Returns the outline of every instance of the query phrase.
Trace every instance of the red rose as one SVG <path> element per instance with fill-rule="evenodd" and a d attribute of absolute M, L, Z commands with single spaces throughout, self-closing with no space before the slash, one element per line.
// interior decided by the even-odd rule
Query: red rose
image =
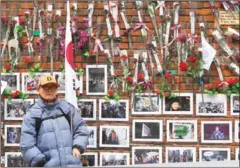
<path fill-rule="evenodd" d="M 219 83 L 214 86 L 217 88 L 223 87 L 222 86 L 223 83 L 222 82 Z"/>
<path fill-rule="evenodd" d="M 197 60 L 198 59 L 194 56 L 190 56 L 187 60 L 189 62 L 195 63 Z"/>
<path fill-rule="evenodd" d="M 110 90 L 109 89 L 108 94 L 110 97 L 113 96 L 114 92 L 114 90 Z"/>
<path fill-rule="evenodd" d="M 5 67 L 5 68 L 8 72 L 11 68 L 11 64 L 7 64 Z"/>
<path fill-rule="evenodd" d="M 133 81 L 133 78 L 129 76 L 127 76 L 126 79 L 127 82 L 130 83 Z"/>
<path fill-rule="evenodd" d="M 164 97 L 168 97 L 169 96 L 169 92 L 164 92 Z"/>
<path fill-rule="evenodd" d="M 75 64 L 75 70 L 78 70 L 81 66 L 79 64 Z"/>
<path fill-rule="evenodd" d="M 170 79 L 172 77 L 171 74 L 172 73 L 167 72 L 164 74 L 165 78 Z"/>
<path fill-rule="evenodd" d="M 127 56 L 126 55 L 122 55 L 120 58 L 124 61 L 127 60 Z"/>
<path fill-rule="evenodd" d="M 33 87 L 31 86 L 27 86 L 27 90 L 30 91 L 34 90 L 33 89 Z"/>
<path fill-rule="evenodd" d="M 7 17 L 1 17 L 1 21 L 3 22 L 7 22 Z"/>
<path fill-rule="evenodd" d="M 31 57 L 29 56 L 27 57 L 25 57 L 24 61 L 25 63 L 29 63 L 31 61 Z"/>
<path fill-rule="evenodd" d="M 188 66 L 186 62 L 181 62 L 179 66 L 181 71 L 188 71 Z"/>
<path fill-rule="evenodd" d="M 210 84 L 206 85 L 205 88 L 209 90 L 212 89 L 212 85 Z"/>
<path fill-rule="evenodd" d="M 19 18 L 19 23 L 22 24 L 25 22 L 24 18 Z"/>
<path fill-rule="evenodd" d="M 40 16 L 43 16 L 44 15 L 44 11 L 42 10 L 39 12 Z"/>
<path fill-rule="evenodd" d="M 140 73 L 137 75 L 137 76 L 139 80 L 143 80 L 144 78 L 144 74 Z"/>
<path fill-rule="evenodd" d="M 186 42 L 187 37 L 186 36 L 186 35 L 181 34 L 177 37 L 177 41 L 180 42 Z"/>
<path fill-rule="evenodd" d="M 94 55 L 96 53 L 92 50 L 90 50 L 89 53 L 89 55 Z"/>
<path fill-rule="evenodd" d="M 161 93 L 159 91 L 155 91 L 156 95 L 159 95 Z"/>
<path fill-rule="evenodd" d="M 235 77 L 236 78 L 232 78 L 228 80 L 227 81 L 228 84 L 231 85 L 236 83 L 239 82 L 239 79 Z"/>
<path fill-rule="evenodd" d="M 20 92 L 18 90 L 10 94 L 11 97 L 14 98 L 18 97 L 20 94 Z"/>

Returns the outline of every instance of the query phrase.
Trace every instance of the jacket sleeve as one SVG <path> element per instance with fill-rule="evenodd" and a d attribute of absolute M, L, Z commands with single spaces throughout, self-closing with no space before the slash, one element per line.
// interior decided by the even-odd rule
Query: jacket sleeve
<path fill-rule="evenodd" d="M 84 153 L 86 149 L 88 141 L 89 133 L 87 129 L 86 122 L 82 119 L 77 111 L 77 109 L 73 107 L 72 113 L 73 129 L 73 147 L 74 147 L 80 150 L 80 153 Z"/>
<path fill-rule="evenodd" d="M 30 116 L 30 112 L 29 112 L 24 116 L 24 120 L 23 120 L 21 133 L 20 146 L 23 156 L 24 161 L 30 166 L 41 166 L 45 160 L 45 155 L 43 154 L 42 153 L 36 145 L 36 135 L 35 120 Z"/>

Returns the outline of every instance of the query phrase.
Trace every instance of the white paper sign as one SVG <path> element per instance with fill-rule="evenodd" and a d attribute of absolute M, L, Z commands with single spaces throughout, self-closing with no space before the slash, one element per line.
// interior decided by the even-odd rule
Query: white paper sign
<path fill-rule="evenodd" d="M 202 56 L 204 63 L 203 68 L 207 70 L 209 70 L 213 60 L 216 54 L 216 50 L 206 41 L 205 37 L 201 36 L 202 46 Z"/>

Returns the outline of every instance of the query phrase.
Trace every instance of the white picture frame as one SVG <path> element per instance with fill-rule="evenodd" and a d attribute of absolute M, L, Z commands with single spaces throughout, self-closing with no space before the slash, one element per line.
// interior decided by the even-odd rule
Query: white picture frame
<path fill-rule="evenodd" d="M 129 100 L 119 100 L 118 103 L 113 103 L 107 102 L 103 99 L 100 99 L 99 102 L 99 120 L 108 121 L 129 121 Z"/>
<path fill-rule="evenodd" d="M 20 90 L 20 73 L 1 73 L 1 78 L 0 80 L 3 81 L 7 82 L 7 87 L 6 85 L 5 89 L 9 89 L 13 91 Z"/>
<path fill-rule="evenodd" d="M 235 137 L 234 141 L 236 142 L 240 142 L 240 124 L 239 120 L 235 120 L 235 127 L 234 132 L 235 134 L 234 139 Z"/>
<path fill-rule="evenodd" d="M 133 120 L 132 125 L 132 135 L 133 141 L 151 142 L 162 142 L 163 138 L 163 121 L 161 120 Z"/>
<path fill-rule="evenodd" d="M 200 146 L 199 151 L 199 162 L 214 161 L 225 159 L 224 161 L 230 161 L 231 159 L 231 157 L 230 148 L 201 148 Z"/>
<path fill-rule="evenodd" d="M 199 116 L 226 116 L 227 114 L 227 96 L 223 94 L 219 94 L 215 96 L 211 96 L 206 94 L 196 94 L 196 115 Z"/>
<path fill-rule="evenodd" d="M 28 165 L 24 162 L 23 157 L 21 152 L 20 152 L 5 152 L 5 160 L 4 167 L 25 167 Z M 13 160 L 14 158 L 14 162 L 10 163 L 12 162 L 9 160 Z M 15 164 L 17 160 L 17 165 L 15 165 Z"/>
<path fill-rule="evenodd" d="M 201 124 L 201 142 L 204 143 L 232 143 L 232 121 L 202 121 Z M 228 131 L 228 132 L 226 131 L 227 129 Z"/>
<path fill-rule="evenodd" d="M 31 76 L 29 73 L 25 72 L 21 74 L 22 80 L 22 91 L 27 94 L 35 94 L 39 93 L 37 91 L 39 80 L 39 78 L 43 75 L 50 75 L 50 73 L 48 72 L 39 72 L 35 73 L 35 75 L 36 76 L 32 77 Z"/>
<path fill-rule="evenodd" d="M 23 99 L 25 100 L 19 99 L 14 99 L 8 100 L 10 99 L 5 99 L 4 102 L 4 119 L 7 120 L 23 120 L 23 117 L 26 113 L 27 109 L 30 105 L 34 103 L 34 99 Z"/>
<path fill-rule="evenodd" d="M 164 98 L 163 101 L 163 114 L 170 115 L 172 114 L 177 115 L 193 115 L 193 93 L 176 93 L 174 94 L 178 97 L 169 99 L 168 98 Z"/>
<path fill-rule="evenodd" d="M 132 147 L 132 165 L 151 165 L 158 165 L 162 163 L 162 147 L 154 146 L 139 146 L 135 147 Z M 154 163 L 148 163 L 150 160 L 156 162 Z M 145 156 L 142 154 L 146 154 Z"/>
<path fill-rule="evenodd" d="M 87 128 L 89 132 L 89 136 L 88 141 L 89 139 L 88 143 L 87 148 L 97 148 L 97 127 L 95 126 L 87 126 Z"/>
<path fill-rule="evenodd" d="M 197 132 L 198 132 L 197 124 L 197 120 L 167 120 L 167 142 L 197 142 L 198 140 L 198 136 Z M 186 134 L 185 136 L 182 134 Z M 183 132 L 184 131 L 186 132 Z M 181 134 L 183 135 L 180 135 Z"/>
<path fill-rule="evenodd" d="M 87 167 L 94 167 L 98 166 L 98 153 L 96 152 L 87 152 L 83 154 L 82 153 L 81 160 L 81 161 L 84 167 L 86 166 Z M 82 159 L 86 159 L 88 161 L 88 165 L 84 165 L 84 160 Z M 90 159 L 90 161 L 88 160 L 89 156 L 94 157 L 94 159 Z M 94 160 L 94 163 L 91 163 L 92 160 Z"/>
<path fill-rule="evenodd" d="M 240 148 L 239 147 L 235 149 L 235 160 L 240 160 Z"/>
<path fill-rule="evenodd" d="M 161 110 L 161 100 L 160 96 L 154 93 L 139 93 L 141 94 L 135 93 L 137 94 L 132 94 L 132 114 L 135 115 L 158 115 L 162 113 Z"/>
<path fill-rule="evenodd" d="M 107 65 L 86 65 L 86 94 L 89 95 L 106 95 L 107 93 L 108 84 L 107 81 Z"/>
<path fill-rule="evenodd" d="M 126 166 L 130 165 L 130 153 L 126 153 L 110 152 L 100 152 L 100 165 L 98 166 L 108 167 L 112 167 L 116 166 L 116 162 L 126 162 L 122 165 Z M 109 160 L 111 160 L 112 164 L 110 163 L 107 164 L 105 163 Z M 104 162 L 103 160 L 104 158 Z"/>
<path fill-rule="evenodd" d="M 111 125 L 103 126 L 101 124 L 100 129 L 100 147 L 109 147 L 124 148 L 128 148 L 129 146 L 130 137 L 129 130 L 129 126 L 115 126 Z"/>
<path fill-rule="evenodd" d="M 53 76 L 55 77 L 56 81 L 57 82 L 59 86 L 58 89 L 58 93 L 65 93 L 65 73 L 59 72 L 53 72 Z"/>
<path fill-rule="evenodd" d="M 166 161 L 164 162 L 169 163 L 181 163 L 192 162 L 196 162 L 196 147 L 166 147 L 165 155 Z M 186 153 L 188 157 L 186 158 L 185 156 L 184 158 L 185 154 Z M 175 156 L 172 156 L 173 155 Z"/>
<path fill-rule="evenodd" d="M 231 115 L 234 116 L 238 116 L 239 118 L 240 114 L 240 96 L 236 94 L 231 94 L 230 97 L 230 107 Z"/>
<path fill-rule="evenodd" d="M 96 101 L 97 103 L 96 99 L 79 99 L 81 100 L 77 100 L 77 102 L 79 110 L 80 115 L 84 120 L 89 121 L 95 121 L 96 119 L 96 113 L 97 109 L 96 107 L 97 105 Z"/>
<path fill-rule="evenodd" d="M 21 129 L 21 125 L 5 125 L 5 135 L 4 146 L 20 146 Z"/>

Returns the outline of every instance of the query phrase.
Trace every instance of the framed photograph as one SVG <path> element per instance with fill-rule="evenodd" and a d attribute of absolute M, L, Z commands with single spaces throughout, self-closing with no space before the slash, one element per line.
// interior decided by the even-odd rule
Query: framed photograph
<path fill-rule="evenodd" d="M 7 82 L 7 87 L 6 85 L 5 89 L 9 89 L 14 91 L 16 90 L 20 90 L 20 73 L 1 73 L 1 81 L 3 81 Z"/>
<path fill-rule="evenodd" d="M 86 152 L 88 153 L 84 153 L 81 157 L 82 166 L 85 167 L 97 167 L 98 165 L 98 153 L 96 152 Z"/>
<path fill-rule="evenodd" d="M 239 120 L 235 120 L 235 131 L 234 129 L 235 133 L 235 137 L 234 135 L 235 139 L 235 142 L 239 142 L 240 138 L 240 124 Z"/>
<path fill-rule="evenodd" d="M 5 152 L 5 167 L 27 167 L 27 164 L 24 162 L 23 157 L 21 152 Z"/>
<path fill-rule="evenodd" d="M 54 76 L 59 86 L 58 91 L 58 93 L 65 93 L 65 77 L 64 73 L 60 72 L 53 72 L 53 76 Z"/>
<path fill-rule="evenodd" d="M 230 97 L 230 105 L 231 115 L 238 115 L 239 117 L 240 113 L 240 96 L 236 94 L 232 94 Z"/>
<path fill-rule="evenodd" d="M 162 163 L 162 147 L 152 147 L 148 146 L 146 147 L 132 147 L 132 165 L 136 165 L 153 164 L 158 164 Z"/>
<path fill-rule="evenodd" d="M 95 126 L 87 126 L 87 128 L 89 132 L 89 138 L 88 141 L 89 139 L 88 143 L 87 148 L 97 148 L 97 127 Z"/>
<path fill-rule="evenodd" d="M 155 141 L 160 142 L 162 141 L 163 133 L 163 124 L 162 120 L 133 120 L 132 127 L 133 141 L 151 141 L 149 142 Z"/>
<path fill-rule="evenodd" d="M 166 147 L 166 163 L 173 163 L 190 162 L 196 162 L 196 148 L 194 147 Z"/>
<path fill-rule="evenodd" d="M 230 121 L 202 121 L 201 124 L 201 142 L 204 143 L 232 143 L 232 122 Z"/>
<path fill-rule="evenodd" d="M 37 89 L 39 81 L 39 78 L 43 75 L 50 75 L 50 73 L 42 73 L 38 72 L 38 74 L 37 72 L 33 78 L 29 73 L 22 73 L 22 91 L 27 94 L 35 94 L 37 93 Z"/>
<path fill-rule="evenodd" d="M 34 103 L 34 99 L 24 99 L 26 100 L 18 99 L 14 99 L 8 100 L 10 99 L 5 99 L 4 104 L 5 102 L 4 109 L 5 107 L 4 112 L 5 112 L 4 119 L 7 120 L 23 120 L 23 117 L 26 113 L 27 108 L 32 104 Z"/>
<path fill-rule="evenodd" d="M 226 116 L 227 114 L 227 96 L 222 94 L 219 94 L 215 96 L 211 96 L 206 94 L 196 94 L 196 115 L 201 116 Z"/>
<path fill-rule="evenodd" d="M 20 146 L 21 129 L 21 125 L 5 125 L 5 135 L 4 146 Z"/>
<path fill-rule="evenodd" d="M 197 120 L 167 120 L 167 141 L 170 142 L 197 142 Z"/>
<path fill-rule="evenodd" d="M 104 152 L 100 152 L 100 166 L 106 167 L 110 166 L 111 167 L 123 165 L 130 165 L 130 154 L 128 153 L 122 153 Z"/>
<path fill-rule="evenodd" d="M 181 114 L 188 115 L 186 114 L 192 115 L 193 113 L 193 93 L 177 93 L 176 96 L 178 97 L 169 99 L 170 98 L 164 98 L 163 101 L 163 114 L 174 114 L 181 115 Z"/>
<path fill-rule="evenodd" d="M 129 147 L 129 126 L 114 126 L 110 125 L 112 126 L 100 126 L 100 147 Z"/>
<path fill-rule="evenodd" d="M 235 151 L 235 160 L 240 160 L 240 148 L 236 148 Z"/>
<path fill-rule="evenodd" d="M 132 114 L 139 115 L 144 115 L 157 114 L 161 114 L 161 106 L 160 99 L 159 95 L 153 94 L 154 93 L 150 93 L 146 94 L 133 94 L 132 103 L 133 105 Z"/>
<path fill-rule="evenodd" d="M 81 99 L 77 101 L 78 107 L 80 112 L 80 116 L 85 120 L 88 121 L 92 121 L 96 120 L 96 99 Z"/>
<path fill-rule="evenodd" d="M 129 119 L 129 101 L 127 100 L 119 100 L 119 102 L 118 103 L 114 103 L 106 102 L 105 100 L 101 99 L 99 101 L 99 120 L 112 121 L 128 121 Z"/>
<path fill-rule="evenodd" d="M 199 151 L 199 162 L 204 162 L 208 161 L 206 162 L 213 161 L 230 161 L 231 159 L 230 152 L 230 148 L 200 148 Z"/>
<path fill-rule="evenodd" d="M 87 95 L 106 95 L 107 93 L 107 85 L 108 87 L 107 78 L 107 65 L 86 65 L 86 91 Z"/>

